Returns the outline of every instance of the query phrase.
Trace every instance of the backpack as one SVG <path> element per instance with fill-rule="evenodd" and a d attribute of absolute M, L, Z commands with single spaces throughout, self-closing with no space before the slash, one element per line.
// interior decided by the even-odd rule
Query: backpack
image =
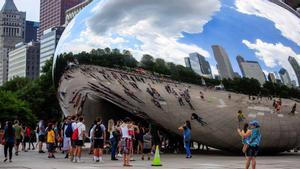
<path fill-rule="evenodd" d="M 72 137 L 73 132 L 72 123 L 68 123 L 67 126 L 65 133 L 66 137 L 70 137 L 68 138 Z"/>
<path fill-rule="evenodd" d="M 101 138 L 103 134 L 103 129 L 102 131 L 101 125 L 96 125 L 95 129 L 94 130 L 94 137 L 97 138 Z"/>
<path fill-rule="evenodd" d="M 78 140 L 79 132 L 77 127 L 73 132 L 72 135 L 71 139 L 74 141 Z"/>

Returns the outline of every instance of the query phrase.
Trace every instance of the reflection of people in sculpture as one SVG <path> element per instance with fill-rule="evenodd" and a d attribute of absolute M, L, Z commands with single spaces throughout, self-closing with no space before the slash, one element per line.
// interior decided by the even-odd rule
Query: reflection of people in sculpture
<path fill-rule="evenodd" d="M 244 123 L 245 117 L 242 111 L 240 109 L 237 114 L 238 122 L 239 127 L 240 129 L 240 125 L 243 121 Z"/>
<path fill-rule="evenodd" d="M 195 120 L 201 124 L 203 126 L 207 125 L 207 123 L 202 120 L 202 118 L 195 113 L 192 113 L 191 118 L 191 120 Z"/>
<path fill-rule="evenodd" d="M 296 109 L 297 104 L 295 103 L 293 106 L 291 111 L 290 114 L 295 115 Z"/>

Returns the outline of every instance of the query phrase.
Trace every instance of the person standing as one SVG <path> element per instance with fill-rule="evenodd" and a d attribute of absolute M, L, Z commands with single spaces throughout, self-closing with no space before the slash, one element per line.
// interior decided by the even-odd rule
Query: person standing
<path fill-rule="evenodd" d="M 37 152 L 41 153 L 45 153 L 43 150 L 43 144 L 45 141 L 45 136 L 46 132 L 45 125 L 43 120 L 42 119 L 39 123 L 38 128 L 39 134 L 38 132 L 39 144 L 39 151 Z"/>
<path fill-rule="evenodd" d="M 9 154 L 9 162 L 12 162 L 12 150 L 14 146 L 15 142 L 15 130 L 12 125 L 12 122 L 8 121 L 10 122 L 7 122 L 7 125 L 5 129 L 4 130 L 4 137 L 3 135 L 4 143 L 4 155 L 5 157 L 4 162 L 6 162 L 8 160 L 7 157 L 8 152 Z"/>
<path fill-rule="evenodd" d="M 142 160 L 144 160 L 144 155 L 147 154 L 148 158 L 149 161 L 150 159 L 151 152 L 152 146 L 152 138 L 151 133 L 149 129 L 146 129 L 146 133 L 143 136 L 143 149 Z"/>
<path fill-rule="evenodd" d="M 22 142 L 22 134 L 21 136 L 22 132 L 22 127 L 20 125 L 18 120 L 15 120 L 14 123 L 15 123 L 13 127 L 14 127 L 15 131 L 16 138 L 15 147 L 15 155 L 18 156 L 20 143 Z"/>
<path fill-rule="evenodd" d="M 94 161 L 103 163 L 103 157 L 102 159 L 103 154 L 104 142 L 106 139 L 106 129 L 104 125 L 102 124 L 102 120 L 98 117 L 96 120 L 96 124 L 92 130 L 93 132 L 92 136 L 94 144 Z"/>
<path fill-rule="evenodd" d="M 63 126 L 62 132 L 64 133 L 62 133 L 63 139 L 63 146 L 62 150 L 66 153 L 65 159 L 67 159 L 69 156 L 71 148 L 71 138 L 73 131 L 71 119 L 72 118 L 68 116 Z"/>
<path fill-rule="evenodd" d="M 121 124 L 120 128 L 122 136 L 122 141 L 121 139 L 123 151 L 123 166 L 126 167 L 130 167 L 133 166 L 129 164 L 130 158 L 130 151 L 132 148 L 132 139 L 129 134 L 129 128 L 133 127 L 132 126 L 132 125 L 129 118 L 126 118 L 122 124 Z"/>
<path fill-rule="evenodd" d="M 48 124 L 47 137 L 47 142 L 48 146 L 47 144 L 48 150 L 48 158 L 55 158 L 54 154 L 55 150 L 55 138 L 54 125 L 51 123 Z"/>
<path fill-rule="evenodd" d="M 179 127 L 178 129 L 179 131 L 183 131 L 183 135 L 184 147 L 186 151 L 186 158 L 192 158 L 190 147 L 191 139 L 191 126 L 190 121 L 186 121 L 184 125 Z"/>
<path fill-rule="evenodd" d="M 76 147 L 74 153 L 74 157 L 73 162 L 79 162 L 81 161 L 80 157 L 81 159 L 81 154 L 82 148 L 84 144 L 84 140 L 85 136 L 86 128 L 85 124 L 82 122 L 84 122 L 83 117 L 79 117 L 78 122 L 76 125 L 76 127 L 74 131 L 73 130 L 73 134 L 72 137 L 77 135 L 77 140 L 75 142 Z"/>
<path fill-rule="evenodd" d="M 119 160 L 116 157 L 116 153 L 118 142 L 118 132 L 115 126 L 114 120 L 112 119 L 111 118 L 108 122 L 108 131 L 110 135 L 109 138 L 111 145 L 111 160 Z"/>
<path fill-rule="evenodd" d="M 250 166 L 250 162 L 252 166 L 252 169 L 255 169 L 256 167 L 256 156 L 257 156 L 259 151 L 259 147 L 261 140 L 260 126 L 258 122 L 258 121 L 255 120 L 249 123 L 250 129 L 250 131 L 243 135 L 241 135 L 245 138 L 248 138 L 247 145 L 248 143 L 248 147 L 246 151 L 246 169 L 248 169 Z"/>

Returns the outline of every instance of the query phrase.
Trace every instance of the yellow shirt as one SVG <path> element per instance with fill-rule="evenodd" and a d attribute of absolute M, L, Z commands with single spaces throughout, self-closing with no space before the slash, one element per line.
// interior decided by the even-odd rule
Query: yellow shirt
<path fill-rule="evenodd" d="M 47 142 L 50 143 L 55 143 L 55 134 L 53 130 L 49 130 L 51 131 L 48 131 L 47 136 Z"/>

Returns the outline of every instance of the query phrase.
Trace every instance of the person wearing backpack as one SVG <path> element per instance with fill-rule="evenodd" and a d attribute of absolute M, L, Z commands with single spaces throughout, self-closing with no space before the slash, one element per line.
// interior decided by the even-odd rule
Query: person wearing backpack
<path fill-rule="evenodd" d="M 85 124 L 83 124 L 84 120 L 83 122 L 83 117 L 79 117 L 78 123 L 77 123 L 75 128 L 72 134 L 72 140 L 76 141 L 75 142 L 76 148 L 75 147 L 73 162 L 80 162 L 81 153 L 82 149 L 82 147 L 84 144 L 84 140 L 85 136 L 86 128 Z"/>
<path fill-rule="evenodd" d="M 103 151 L 102 153 L 104 146 L 104 142 L 106 139 L 106 129 L 104 125 L 102 123 L 101 119 L 98 117 L 96 120 L 97 123 L 96 124 L 92 130 L 93 132 L 92 136 L 94 143 L 94 161 L 103 163 L 103 157 L 102 159 Z"/>

